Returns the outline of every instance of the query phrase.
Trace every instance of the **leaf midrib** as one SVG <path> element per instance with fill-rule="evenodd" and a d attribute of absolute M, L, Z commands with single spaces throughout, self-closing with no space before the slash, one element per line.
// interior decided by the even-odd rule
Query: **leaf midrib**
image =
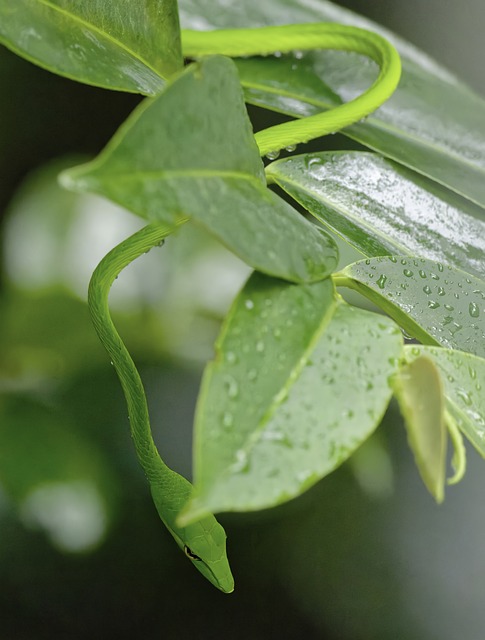
<path fill-rule="evenodd" d="M 282 401 L 288 394 L 293 385 L 297 382 L 305 366 L 310 355 L 314 351 L 326 328 L 328 327 L 340 304 L 345 304 L 338 299 L 336 292 L 334 288 L 333 295 L 332 304 L 327 308 L 319 325 L 301 356 L 289 371 L 285 383 L 269 402 L 268 407 L 256 424 L 256 428 L 248 435 L 243 445 L 238 447 L 238 451 L 243 451 L 247 456 L 260 440 L 262 433 L 270 420 L 282 403 Z M 221 472 L 221 478 L 231 476 L 234 464 L 237 464 L 237 459 L 233 457 L 232 461 Z"/>
<path fill-rule="evenodd" d="M 52 3 L 48 0 L 37 0 L 38 3 L 47 7 L 54 11 L 66 16 L 71 20 L 90 29 L 98 34 L 105 39 L 111 42 L 129 54 L 133 58 L 139 61 L 161 79 L 165 80 L 164 76 L 156 69 L 143 57 L 138 54 L 119 40 L 115 38 L 105 31 L 103 31 L 93 23 L 89 22 L 70 12 Z"/>
<path fill-rule="evenodd" d="M 313 190 L 306 189 L 297 182 L 288 178 L 285 176 L 283 179 L 279 178 L 280 174 L 268 171 L 268 175 L 282 188 L 286 191 L 284 184 L 292 185 L 301 191 L 301 190 L 314 196 L 316 200 L 336 211 L 345 218 L 349 220 L 349 216 L 345 214 L 345 209 L 335 205 L 331 200 L 318 196 L 318 198 Z M 353 221 L 363 222 L 361 226 L 370 231 L 376 232 L 373 234 L 387 241 L 382 245 L 389 244 L 389 240 L 387 236 L 374 227 L 373 227 L 365 221 L 351 214 L 350 219 Z M 401 252 L 408 256 L 412 254 L 406 247 L 392 240 L 393 245 L 397 248 L 396 254 Z M 319 220 L 334 230 L 325 219 Z M 335 229 L 335 232 L 342 237 L 340 232 Z M 316 215 L 310 212 L 312 216 L 318 219 Z M 287 194 L 294 198 L 294 196 L 290 193 Z M 370 258 L 375 257 L 367 255 Z"/>

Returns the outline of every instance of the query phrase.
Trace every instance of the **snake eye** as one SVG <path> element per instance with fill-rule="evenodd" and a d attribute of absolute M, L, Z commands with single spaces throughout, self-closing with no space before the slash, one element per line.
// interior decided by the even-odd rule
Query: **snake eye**
<path fill-rule="evenodd" d="M 199 561 L 201 561 L 201 558 L 192 552 L 190 548 L 186 545 L 184 547 L 184 552 L 186 556 L 192 560 Z"/>

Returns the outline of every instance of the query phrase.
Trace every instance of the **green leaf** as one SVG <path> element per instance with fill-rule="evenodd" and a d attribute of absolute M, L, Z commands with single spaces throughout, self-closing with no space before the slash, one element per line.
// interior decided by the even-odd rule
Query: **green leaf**
<path fill-rule="evenodd" d="M 363 254 L 370 257 L 401 254 L 416 255 L 449 264 L 479 276 L 483 274 L 483 257 L 485 253 L 485 214 L 484 210 L 444 188 L 392 162 L 370 153 L 354 152 L 330 152 L 291 157 L 271 164 L 267 169 L 268 178 L 280 186 L 319 220 L 334 230 Z"/>
<path fill-rule="evenodd" d="M 247 114 L 234 64 L 228 58 L 212 57 L 190 67 L 155 100 L 147 101 L 128 119 L 98 158 L 92 162 L 63 174 L 63 185 L 82 191 L 92 191 L 109 198 L 137 214 L 150 220 L 173 223 L 186 216 L 209 231 L 249 265 L 264 272 L 293 281 L 311 281 L 323 278 L 336 268 L 338 250 L 332 239 L 305 219 L 294 209 L 266 187 L 263 168 Z"/>
<path fill-rule="evenodd" d="M 0 0 L 0 42 L 18 54 L 51 71 L 82 82 L 107 88 L 152 95 L 159 93 L 164 84 L 163 80 L 182 66 L 180 35 L 176 0 L 143 0 L 135 2 L 128 0 L 30 0 Z"/>
<path fill-rule="evenodd" d="M 197 410 L 195 430 L 195 483 L 194 498 L 180 519 L 187 521 L 196 520 L 208 511 L 247 511 L 273 506 L 297 496 L 339 465 L 369 436 L 381 420 L 392 394 L 388 380 L 396 370 L 402 347 L 402 336 L 393 321 L 347 305 L 335 298 L 331 284 L 327 281 L 310 285 L 296 286 L 255 274 L 250 279 L 233 306 L 216 346 L 216 359 L 206 368 Z"/>
<path fill-rule="evenodd" d="M 243 12 L 237 2 L 224 7 L 224 12 L 210 0 L 180 0 L 181 22 L 185 28 L 202 29 L 260 26 L 282 23 L 335 22 L 362 27 L 381 34 L 394 44 L 401 55 L 403 67 L 401 82 L 393 97 L 363 123 L 345 129 L 344 133 L 365 145 L 431 178 L 485 207 L 485 102 L 446 70 L 412 45 L 375 23 L 330 2 L 305 0 L 246 0 Z M 242 61 L 239 67 L 247 99 L 251 103 L 298 117 L 311 115 L 335 106 L 340 100 L 347 101 L 367 88 L 375 77 L 376 67 L 357 55 L 331 51 L 322 51 L 270 60 L 262 58 L 255 64 Z M 332 93 L 340 96 L 337 101 L 331 98 Z"/>
<path fill-rule="evenodd" d="M 411 362 L 422 355 L 426 356 L 434 361 L 441 373 L 448 410 L 458 427 L 483 457 L 485 457 L 485 396 L 483 391 L 485 387 L 485 359 L 462 352 L 437 347 L 419 346 L 414 345 L 405 347 L 405 356 L 407 361 Z"/>
<path fill-rule="evenodd" d="M 0 395 L 0 480 L 3 491 L 16 507 L 21 517 L 33 527 L 43 529 L 55 546 L 66 552 L 83 552 L 98 546 L 104 537 L 116 514 L 119 500 L 116 477 L 111 467 L 110 462 L 84 432 L 78 432 L 65 415 L 54 407 L 45 405 L 27 394 L 4 394 Z M 73 513 L 79 517 L 73 519 Z"/>
<path fill-rule="evenodd" d="M 444 408 L 445 404 L 440 375 L 433 361 L 426 357 L 420 356 L 400 369 L 394 379 L 394 388 L 404 419 L 408 435 L 409 445 L 413 452 L 418 469 L 425 485 L 438 503 L 443 502 L 445 480 L 447 432 L 444 420 Z"/>
<path fill-rule="evenodd" d="M 363 294 L 385 311 L 409 333 L 422 342 L 470 352 L 485 358 L 485 282 L 460 270 L 430 260 L 399 257 L 383 257 L 358 262 L 350 265 L 337 275 L 337 284 L 349 286 Z"/>

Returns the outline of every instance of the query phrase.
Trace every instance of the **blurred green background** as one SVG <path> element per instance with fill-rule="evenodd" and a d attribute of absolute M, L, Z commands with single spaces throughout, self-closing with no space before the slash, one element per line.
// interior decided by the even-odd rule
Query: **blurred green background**
<path fill-rule="evenodd" d="M 399 414 L 392 407 L 377 435 L 349 463 L 289 505 L 260 513 L 223 516 L 237 591 L 228 597 L 212 589 L 193 569 L 173 543 L 156 514 L 130 440 L 125 405 L 115 374 L 91 327 L 85 303 L 87 284 L 94 265 L 112 246 L 142 225 L 140 220 L 95 197 L 74 195 L 58 189 L 55 178 L 60 169 L 100 150 L 140 98 L 80 85 L 47 73 L 0 48 L 0 209 L 1 213 L 0 364 L 0 640 L 110 638 L 279 638 L 477 640 L 483 639 L 485 570 L 483 487 L 485 483 L 485 465 L 469 450 L 469 470 L 462 484 L 449 489 L 445 504 L 437 508 L 422 486 L 407 448 Z M 132 265 L 114 286 L 112 300 L 115 320 L 141 370 L 146 385 L 156 439 L 168 463 L 190 476 L 192 416 L 203 364 L 209 358 L 221 317 L 249 270 L 206 236 L 184 227 L 178 236 Z M 410 0 L 406 3 L 356 0 L 341 3 L 387 25 L 434 56 L 484 94 L 483 66 L 477 62 L 485 53 L 481 32 L 485 11 L 479 0 L 466 3 Z M 277 117 L 251 109 L 256 128 Z M 335 136 L 330 143 L 348 149 L 350 141 Z"/>

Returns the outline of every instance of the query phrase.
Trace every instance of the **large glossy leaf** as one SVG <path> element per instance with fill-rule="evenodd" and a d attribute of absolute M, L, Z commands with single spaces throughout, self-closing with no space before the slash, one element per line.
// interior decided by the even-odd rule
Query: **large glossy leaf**
<path fill-rule="evenodd" d="M 417 466 L 424 483 L 438 503 L 443 502 L 445 478 L 447 433 L 444 418 L 444 410 L 445 402 L 439 373 L 433 361 L 426 357 L 419 357 L 400 369 L 394 380 L 395 393 L 403 415 L 408 435 L 408 442 L 414 454 Z"/>
<path fill-rule="evenodd" d="M 246 0 L 243 11 L 238 3 L 227 4 L 222 12 L 212 0 L 180 0 L 181 22 L 185 28 L 202 29 L 257 26 L 273 24 L 294 24 L 310 22 L 336 22 L 362 27 L 380 33 L 392 42 L 401 54 L 403 65 L 402 79 L 396 93 L 373 115 L 364 122 L 346 129 L 344 133 L 387 156 L 428 176 L 485 207 L 485 102 L 422 52 L 373 22 L 324 0 L 265 0 Z M 248 102 L 299 117 L 310 115 L 335 106 L 340 100 L 347 101 L 367 88 L 375 76 L 375 66 L 355 55 L 329 51 L 316 52 L 277 59 L 262 59 L 255 63 L 242 61 L 239 67 Z M 337 101 L 331 98 L 332 93 L 338 96 Z"/>
<path fill-rule="evenodd" d="M 444 188 L 390 161 L 373 154 L 360 152 L 330 152 L 291 157 L 271 164 L 267 169 L 268 178 L 274 181 L 313 214 L 366 256 L 370 257 L 397 254 L 411 254 L 444 262 L 479 276 L 484 274 L 485 236 L 485 212 L 479 207 Z"/>
<path fill-rule="evenodd" d="M 351 287 L 362 293 L 383 309 L 410 333 L 422 342 L 462 350 L 485 358 L 485 282 L 471 275 L 438 262 L 422 259 L 413 259 L 400 256 L 378 258 L 360 261 L 348 266 L 338 275 L 337 282 Z"/>
<path fill-rule="evenodd" d="M 463 352 L 436 347 L 418 346 L 406 346 L 405 351 L 406 359 L 410 362 L 423 355 L 433 359 L 441 373 L 448 410 L 458 427 L 470 441 L 482 456 L 485 457 L 485 359 Z"/>
<path fill-rule="evenodd" d="M 182 66 L 177 7 L 175 0 L 143 0 L 135 2 L 127 0 L 30 0 L 0 0 L 0 42 L 22 56 L 54 72 L 82 82 L 108 88 L 153 95 L 157 94 L 163 86 L 163 80 Z"/>
<path fill-rule="evenodd" d="M 397 367 L 401 352 L 402 336 L 394 323 L 377 315 L 357 309 L 335 299 L 331 284 L 327 281 L 310 285 L 297 286 L 254 274 L 238 297 L 217 343 L 216 357 L 205 372 L 197 411 L 195 431 L 195 496 L 182 517 L 188 520 L 196 519 L 207 511 L 247 511 L 275 505 L 297 496 L 344 461 L 370 434 L 380 422 L 392 394 L 388 380 Z"/>
<path fill-rule="evenodd" d="M 219 238 L 226 246 L 251 266 L 264 272 L 294 281 L 311 281 L 323 278 L 335 268 L 337 261 L 337 249 L 333 240 L 306 220 L 293 208 L 267 189 L 262 164 L 247 115 L 235 67 L 228 58 L 213 57 L 191 66 L 154 101 L 147 100 L 122 127 L 99 157 L 89 164 L 76 168 L 64 174 L 63 185 L 82 191 L 92 191 L 107 197 L 141 216 L 153 221 L 174 222 L 187 216 Z"/>

